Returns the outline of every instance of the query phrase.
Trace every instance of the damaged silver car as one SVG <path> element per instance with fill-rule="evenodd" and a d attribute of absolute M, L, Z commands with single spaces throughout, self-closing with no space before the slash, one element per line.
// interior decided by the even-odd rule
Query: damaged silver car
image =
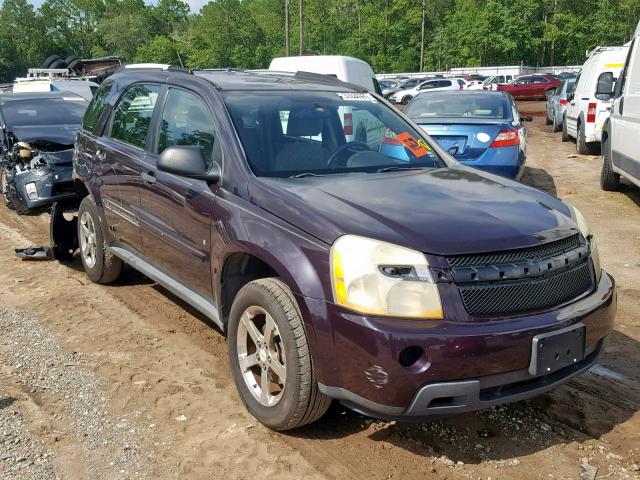
<path fill-rule="evenodd" d="M 76 195 L 72 178 L 72 165 L 75 136 L 81 124 L 88 102 L 83 98 L 70 92 L 45 92 L 41 93 L 0 93 L 0 190 L 7 206 L 20 214 L 47 209 L 53 203 L 73 199 Z"/>

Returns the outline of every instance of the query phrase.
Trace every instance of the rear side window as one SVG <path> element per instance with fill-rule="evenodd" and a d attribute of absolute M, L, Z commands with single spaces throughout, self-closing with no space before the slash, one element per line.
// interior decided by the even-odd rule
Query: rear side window
<path fill-rule="evenodd" d="M 547 83 L 548 81 L 545 77 L 537 76 L 533 76 L 532 79 L 533 83 Z"/>
<path fill-rule="evenodd" d="M 438 87 L 448 87 L 452 86 L 452 82 L 448 80 L 444 80 L 439 82 Z"/>
<path fill-rule="evenodd" d="M 158 139 L 158 154 L 172 146 L 197 146 L 201 147 L 208 165 L 210 165 L 215 137 L 212 118 L 208 109 L 201 99 L 196 95 L 186 91 L 173 88 L 169 90 L 162 114 Z"/>
<path fill-rule="evenodd" d="M 128 88 L 128 89 L 121 98 L 114 110 L 110 137 L 139 148 L 144 149 L 149 131 L 151 120 L 157 99 L 161 89 L 160 85 L 136 84 Z"/>
<path fill-rule="evenodd" d="M 112 88 L 112 84 L 101 87 L 91 101 L 84 116 L 83 124 L 82 128 L 87 131 L 93 132 L 106 107 L 108 98 Z"/>

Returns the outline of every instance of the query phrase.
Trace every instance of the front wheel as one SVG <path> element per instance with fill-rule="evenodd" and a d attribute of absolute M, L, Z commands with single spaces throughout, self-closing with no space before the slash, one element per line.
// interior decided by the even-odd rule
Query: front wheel
<path fill-rule="evenodd" d="M 404 105 L 406 105 L 411 101 L 413 97 L 411 95 L 407 95 L 403 97 L 402 98 L 401 103 Z"/>
<path fill-rule="evenodd" d="M 122 261 L 111 253 L 105 248 L 104 236 L 102 231 L 99 213 L 95 205 L 90 197 L 85 197 L 80 204 L 78 214 L 78 241 L 80 249 L 80 254 L 83 266 L 86 273 L 90 280 L 96 283 L 106 284 L 114 282 L 120 275 L 123 265 Z"/>
<path fill-rule="evenodd" d="M 620 175 L 614 172 L 612 165 L 609 144 L 608 140 L 606 138 L 602 143 L 602 166 L 600 182 L 602 190 L 607 191 L 617 191 L 620 187 Z"/>
<path fill-rule="evenodd" d="M 9 190 L 8 179 L 7 180 L 8 174 L 5 168 L 0 168 L 0 191 L 3 197 L 5 205 L 8 209 L 14 210 L 15 206 L 9 198 L 8 194 Z"/>
<path fill-rule="evenodd" d="M 332 400 L 319 392 L 303 322 L 295 299 L 290 289 L 278 278 L 264 278 L 247 283 L 238 293 L 231 308 L 228 327 L 229 361 L 235 384 L 245 406 L 254 417 L 266 426 L 274 430 L 288 430 L 313 422 L 324 415 Z"/>

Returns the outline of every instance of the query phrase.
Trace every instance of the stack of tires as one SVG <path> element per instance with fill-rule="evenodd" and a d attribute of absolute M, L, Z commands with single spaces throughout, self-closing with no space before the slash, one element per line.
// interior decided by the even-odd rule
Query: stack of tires
<path fill-rule="evenodd" d="M 83 67 L 82 60 L 78 57 L 73 55 L 69 56 L 64 59 L 60 56 L 55 54 L 48 57 L 42 64 L 42 68 L 59 69 L 67 69 L 74 73 L 81 75 L 83 72 Z"/>

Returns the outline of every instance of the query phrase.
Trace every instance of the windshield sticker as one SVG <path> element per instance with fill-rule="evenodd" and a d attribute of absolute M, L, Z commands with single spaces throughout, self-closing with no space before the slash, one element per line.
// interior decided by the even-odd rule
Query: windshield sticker
<path fill-rule="evenodd" d="M 374 103 L 377 103 L 377 100 L 373 96 L 368 93 L 337 93 L 338 96 L 344 100 L 353 101 L 366 101 Z"/>
<path fill-rule="evenodd" d="M 407 132 L 399 133 L 395 138 L 400 142 L 407 148 L 417 157 L 421 157 L 426 155 L 430 152 L 430 148 L 426 142 L 422 139 L 416 140 L 412 135 Z"/>

